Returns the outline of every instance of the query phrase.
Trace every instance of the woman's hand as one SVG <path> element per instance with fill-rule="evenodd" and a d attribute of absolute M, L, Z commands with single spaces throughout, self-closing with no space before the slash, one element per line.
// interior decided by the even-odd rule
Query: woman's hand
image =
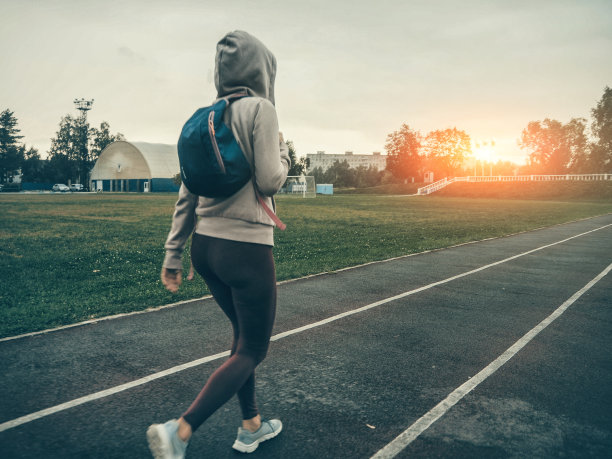
<path fill-rule="evenodd" d="M 167 290 L 173 293 L 177 292 L 182 281 L 182 271 L 178 269 L 172 269 L 162 268 L 161 275 L 161 280 L 163 284 Z"/>

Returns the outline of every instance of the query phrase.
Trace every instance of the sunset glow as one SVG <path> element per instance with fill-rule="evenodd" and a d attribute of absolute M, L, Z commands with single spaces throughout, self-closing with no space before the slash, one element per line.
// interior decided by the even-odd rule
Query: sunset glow
<path fill-rule="evenodd" d="M 183 0 L 178 8 L 173 2 L 134 0 L 127 2 L 57 0 L 53 2 L 4 2 L 0 19 L 0 53 L 5 63 L 0 79 L 0 110 L 10 109 L 18 120 L 23 142 L 46 158 L 62 116 L 75 114 L 73 99 L 96 100 L 87 118 L 94 127 L 105 121 L 129 140 L 174 145 L 182 126 L 196 108 L 209 105 L 217 96 L 214 80 L 216 43 L 229 30 L 244 30 L 260 39 L 276 57 L 275 98 L 280 126 L 285 138 L 293 141 L 299 158 L 321 150 L 336 155 L 348 150 L 360 154 L 385 153 L 386 137 L 405 123 L 422 133 L 454 127 L 465 132 L 482 147 L 472 148 L 473 160 L 527 162 L 528 154 L 517 142 L 529 122 L 549 118 L 566 123 L 573 118 L 588 116 L 606 86 L 611 84 L 612 1 L 566 2 L 462 2 L 460 9 L 454 1 L 424 2 L 392 0 L 385 2 L 316 1 L 312 2 L 219 2 Z M 496 138 L 493 149 L 481 144 Z"/>
<path fill-rule="evenodd" d="M 495 162 L 497 160 L 494 149 L 495 143 L 491 141 L 492 142 L 488 142 L 476 143 L 473 149 L 473 154 L 475 159 L 479 161 L 491 162 Z"/>

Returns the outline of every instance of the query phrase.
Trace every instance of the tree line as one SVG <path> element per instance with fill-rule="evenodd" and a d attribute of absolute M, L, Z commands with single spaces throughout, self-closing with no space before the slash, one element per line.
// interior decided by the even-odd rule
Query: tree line
<path fill-rule="evenodd" d="M 547 118 L 541 121 L 530 121 L 518 140 L 518 146 L 527 153 L 527 164 L 520 167 L 510 161 L 499 161 L 494 165 L 495 175 L 513 175 L 517 170 L 521 174 L 611 173 L 612 169 L 612 88 L 606 87 L 601 98 L 591 112 L 592 118 L 590 122 L 583 118 L 573 118 L 566 123 Z M 493 171 L 492 163 L 487 164 L 487 169 L 467 169 L 466 160 L 473 157 L 472 140 L 465 131 L 454 128 L 431 131 L 425 135 L 404 123 L 400 128 L 387 136 L 385 147 L 387 154 L 386 170 L 378 171 L 374 168 L 350 168 L 347 161 L 337 161 L 327 170 L 316 168 L 308 173 L 315 176 L 316 183 L 332 183 L 340 187 L 369 187 L 384 183 L 412 180 L 419 182 L 423 181 L 425 172 L 433 172 L 435 178 L 469 175 L 487 175 Z"/>
<path fill-rule="evenodd" d="M 316 183 L 331 183 L 339 187 L 370 187 L 386 183 L 413 181 L 422 182 L 426 172 L 433 172 L 435 179 L 440 178 L 467 175 L 488 175 L 495 171 L 495 175 L 534 174 L 601 173 L 612 173 L 612 88 L 606 87 L 601 98 L 591 112 L 592 118 L 590 122 L 583 118 L 573 118 L 567 123 L 547 118 L 541 121 L 530 121 L 518 140 L 519 147 L 527 153 L 527 164 L 520 166 L 509 161 L 487 162 L 486 169 L 483 161 L 474 169 L 466 167 L 466 160 L 473 158 L 472 141 L 468 133 L 454 127 L 423 134 L 406 124 L 387 136 L 385 146 L 387 154 L 386 170 L 380 171 L 373 167 L 351 168 L 348 162 L 338 160 L 325 170 L 318 166 L 307 173 L 315 177 Z M 310 169 L 302 157 L 301 172 Z M 294 149 L 292 160 L 296 157 Z"/>
<path fill-rule="evenodd" d="M 364 188 L 376 186 L 384 182 L 385 171 L 379 171 L 376 167 L 372 166 L 366 167 L 362 165 L 352 169 L 346 160 L 342 161 L 336 160 L 330 167 L 324 170 L 320 167 L 315 168 L 308 174 L 314 176 L 315 183 L 322 183 L 333 184 L 337 187 Z"/>
<path fill-rule="evenodd" d="M 527 154 L 527 164 L 519 169 L 524 174 L 608 173 L 612 173 L 612 89 L 606 87 L 602 97 L 591 111 L 592 119 L 590 124 L 585 118 L 574 118 L 566 123 L 547 118 L 542 121 L 531 121 L 522 132 L 518 144 Z M 385 147 L 387 152 L 387 169 L 399 180 L 414 177 L 421 180 L 425 171 L 434 171 L 434 176 L 439 178 L 463 175 L 472 175 L 471 171 L 465 170 L 465 160 L 472 156 L 472 143 L 468 133 L 455 129 L 436 130 L 424 135 L 404 124 L 400 129 L 388 135 Z M 497 163 L 496 173 L 504 175 L 499 169 L 508 169 L 509 163 Z"/>
<path fill-rule="evenodd" d="M 28 147 L 22 142 L 17 118 L 10 109 L 5 109 L 0 115 L 0 183 L 9 183 L 13 181 L 17 173 L 21 172 L 21 181 L 39 183 L 82 183 L 86 189 L 89 184 L 89 173 L 103 149 L 112 142 L 125 139 L 121 133 L 111 134 L 109 122 L 103 121 L 98 128 L 91 127 L 84 116 L 73 117 L 69 114 L 61 118 L 58 130 L 51 140 L 51 146 L 47 154 L 47 158 L 43 159 L 37 149 L 33 147 Z"/>
<path fill-rule="evenodd" d="M 557 120 L 547 118 L 542 121 L 532 121 L 522 132 L 519 144 L 522 148 L 528 151 L 528 165 L 533 173 L 551 174 L 578 173 L 612 173 L 612 88 L 606 87 L 602 97 L 591 111 L 592 118 L 590 125 L 585 118 L 573 118 L 565 124 Z"/>
<path fill-rule="evenodd" d="M 339 187 L 370 187 L 385 183 L 412 180 L 422 182 L 425 172 L 433 172 L 435 178 L 484 173 L 465 169 L 466 160 L 472 157 L 472 141 L 467 133 L 454 127 L 423 134 L 404 123 L 400 129 L 389 134 L 386 140 L 387 164 L 385 170 L 379 171 L 373 167 L 351 168 L 347 161 L 337 161 L 325 171 L 319 167 L 309 171 L 317 183 L 332 183 Z M 21 170 L 23 182 L 77 182 L 88 186 L 88 175 L 100 153 L 111 142 L 125 139 L 121 133 L 111 134 L 109 124 L 103 120 L 99 128 L 89 126 L 84 116 L 74 117 L 67 115 L 62 118 L 46 159 L 42 159 L 37 149 L 22 144 L 17 119 L 12 111 L 6 109 L 0 115 L 0 182 L 11 182 L 15 172 Z M 606 87 L 601 98 L 591 112 L 592 119 L 574 118 L 565 123 L 549 118 L 539 121 L 530 121 L 521 134 L 517 144 L 527 153 L 527 164 L 519 169 L 521 174 L 608 173 L 612 173 L 612 88 Z M 309 170 L 308 158 L 297 158 L 294 143 L 287 141 L 292 164 L 289 175 L 300 175 Z M 495 175 L 512 175 L 518 166 L 510 162 L 498 162 L 495 166 Z"/>

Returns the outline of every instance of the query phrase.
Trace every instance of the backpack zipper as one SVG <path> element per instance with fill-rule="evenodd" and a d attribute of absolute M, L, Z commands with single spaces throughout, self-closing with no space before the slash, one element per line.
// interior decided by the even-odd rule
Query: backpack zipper
<path fill-rule="evenodd" d="M 214 110 L 210 112 L 208 119 L 208 129 L 210 138 L 216 157 L 218 163 L 222 173 L 226 174 L 225 167 L 216 140 L 215 136 L 214 123 Z"/>

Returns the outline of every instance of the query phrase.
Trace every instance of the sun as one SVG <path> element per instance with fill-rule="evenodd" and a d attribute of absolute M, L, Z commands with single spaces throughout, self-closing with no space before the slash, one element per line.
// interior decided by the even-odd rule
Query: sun
<path fill-rule="evenodd" d="M 474 154 L 474 158 L 478 160 L 479 161 L 483 161 L 487 162 L 491 161 L 492 155 L 493 152 L 491 147 L 486 146 L 482 146 L 478 147 L 473 150 Z"/>
<path fill-rule="evenodd" d="M 473 149 L 474 158 L 479 161 L 490 162 L 494 160 L 494 151 L 495 141 L 486 141 L 484 142 L 476 142 Z"/>

